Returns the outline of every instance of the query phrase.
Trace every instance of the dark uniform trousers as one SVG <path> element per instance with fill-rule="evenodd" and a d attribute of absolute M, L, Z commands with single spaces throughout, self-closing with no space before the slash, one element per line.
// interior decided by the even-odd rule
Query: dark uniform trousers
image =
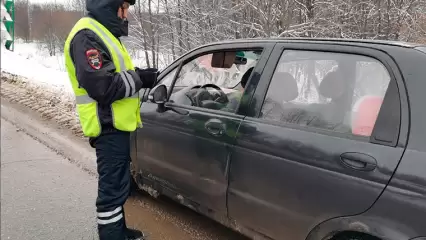
<path fill-rule="evenodd" d="M 99 175 L 98 186 L 98 196 L 96 201 L 98 230 L 100 240 L 124 240 L 126 225 L 123 205 L 130 194 L 131 175 L 130 172 L 130 133 L 114 130 L 109 131 L 105 131 L 98 137 L 90 140 L 91 145 L 96 148 L 97 162 L 97 170 Z"/>

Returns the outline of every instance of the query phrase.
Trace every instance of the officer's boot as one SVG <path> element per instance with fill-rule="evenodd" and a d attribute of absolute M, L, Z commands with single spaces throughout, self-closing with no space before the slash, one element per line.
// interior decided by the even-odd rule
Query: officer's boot
<path fill-rule="evenodd" d="M 146 240 L 146 237 L 144 233 L 138 230 L 127 228 L 126 228 L 125 232 L 126 238 L 126 240 Z"/>

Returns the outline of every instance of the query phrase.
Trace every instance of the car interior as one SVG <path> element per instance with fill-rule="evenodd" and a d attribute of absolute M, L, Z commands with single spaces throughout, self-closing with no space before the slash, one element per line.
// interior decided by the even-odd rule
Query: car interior
<path fill-rule="evenodd" d="M 353 99 L 355 77 L 348 77 L 347 71 L 352 72 L 357 65 L 357 61 L 341 61 L 337 60 L 334 68 L 323 76 L 319 82 L 315 73 L 311 72 L 305 73 L 313 78 L 319 85 L 315 86 L 318 94 L 324 100 L 308 104 L 295 101 L 300 95 L 302 90 L 293 73 L 277 71 L 274 75 L 268 91 L 268 96 L 280 96 L 275 99 L 266 97 L 260 117 L 265 119 L 278 120 L 282 122 L 291 123 L 356 135 L 369 136 L 374 126 L 383 98 L 378 96 L 367 96 L 360 99 Z M 170 99 L 171 102 L 192 106 L 233 112 L 237 110 L 242 93 L 262 52 L 253 52 L 256 57 L 250 61 L 239 52 L 221 52 L 213 53 L 207 67 L 203 66 L 197 62 L 186 76 L 190 83 L 197 83 L 192 79 L 203 73 L 204 84 L 187 84 L 187 86 L 175 86 Z M 232 68 L 242 70 L 237 73 L 229 71 L 225 77 L 237 76 L 235 81 L 230 81 L 234 86 L 224 86 L 220 84 L 215 84 L 214 75 L 216 69 L 227 70 Z M 249 64 L 245 69 L 240 67 Z M 354 101 L 356 106 L 352 108 Z M 309 59 L 314 61 L 317 59 Z M 311 71 L 315 71 L 314 67 Z"/>
<path fill-rule="evenodd" d="M 355 77 L 350 78 L 345 72 L 346 70 L 353 71 L 357 64 L 356 60 L 351 62 L 337 62 L 337 66 L 332 70 L 325 74 L 316 88 L 316 92 L 326 101 L 319 101 L 311 103 L 303 103 L 296 100 L 303 89 L 299 89 L 302 87 L 291 73 L 277 71 L 274 75 L 269 88 L 260 117 L 266 119 L 306 126 L 362 136 L 370 136 L 379 112 L 383 101 L 383 97 L 373 95 L 371 96 L 365 96 L 360 99 L 354 99 L 354 89 Z M 318 80 L 314 73 L 304 73 Z"/>
<path fill-rule="evenodd" d="M 204 73 L 206 70 L 198 64 L 196 68 L 192 69 L 190 74 L 188 74 L 184 77 L 196 78 L 203 70 L 203 77 L 208 79 L 203 82 L 205 84 L 190 84 L 187 86 L 175 86 L 172 93 L 170 100 L 172 102 L 193 106 L 217 110 L 221 110 L 233 112 L 236 111 L 240 99 L 247 83 L 261 54 L 261 51 L 251 51 L 252 59 L 248 60 L 244 55 L 250 51 L 235 51 L 233 52 L 218 52 L 212 54 L 210 66 L 207 66 L 209 74 Z M 229 86 L 214 83 L 218 82 L 214 77 L 214 72 L 218 69 L 227 71 L 226 77 L 229 78 L 234 75 L 234 80 L 223 80 L 223 82 L 230 82 Z M 186 82 L 197 82 L 195 81 L 189 81 L 183 80 Z"/>

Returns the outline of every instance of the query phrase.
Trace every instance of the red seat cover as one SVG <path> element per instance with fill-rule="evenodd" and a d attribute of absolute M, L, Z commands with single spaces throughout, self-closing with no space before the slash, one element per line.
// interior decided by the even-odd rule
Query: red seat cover
<path fill-rule="evenodd" d="M 371 136 L 375 123 L 381 107 L 383 101 L 383 97 L 377 96 L 366 96 L 359 100 L 357 107 L 356 105 L 355 114 L 352 126 L 352 133 L 356 135 L 367 136 Z"/>

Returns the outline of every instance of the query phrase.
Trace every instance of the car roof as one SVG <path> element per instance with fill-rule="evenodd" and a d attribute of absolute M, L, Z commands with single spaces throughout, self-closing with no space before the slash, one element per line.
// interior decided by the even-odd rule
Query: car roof
<path fill-rule="evenodd" d="M 267 42 L 276 43 L 285 42 L 289 43 L 293 42 L 298 43 L 314 43 L 318 44 L 319 43 L 336 44 L 371 45 L 383 45 L 400 47 L 409 48 L 413 48 L 422 46 L 426 46 L 426 45 L 418 43 L 399 41 L 380 40 L 360 39 L 354 39 L 332 38 L 247 38 L 245 39 L 240 39 L 230 40 L 209 44 L 207 45 L 212 45 L 230 43 L 235 43 L 258 42 Z"/>

